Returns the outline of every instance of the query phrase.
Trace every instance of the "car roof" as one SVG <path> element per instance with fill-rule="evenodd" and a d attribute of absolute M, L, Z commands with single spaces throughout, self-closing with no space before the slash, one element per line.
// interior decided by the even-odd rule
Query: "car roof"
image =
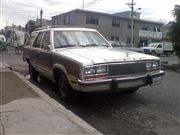
<path fill-rule="evenodd" d="M 50 28 L 46 27 L 47 28 L 39 28 L 39 30 L 35 30 L 35 31 L 31 33 L 41 32 L 46 31 L 79 31 L 77 30 L 82 31 L 96 31 L 98 30 L 88 28 L 84 28 L 80 27 L 82 28 L 78 27 L 62 27 L 56 28 L 58 27 L 54 28 Z"/>

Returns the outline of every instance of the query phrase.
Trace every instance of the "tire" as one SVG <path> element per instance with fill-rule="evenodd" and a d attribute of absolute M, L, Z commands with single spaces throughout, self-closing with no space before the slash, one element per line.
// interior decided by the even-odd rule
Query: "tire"
<path fill-rule="evenodd" d="M 125 91 L 123 92 L 126 93 L 132 94 L 136 92 L 139 88 L 133 88 L 131 89 L 129 89 Z"/>
<path fill-rule="evenodd" d="M 151 51 L 151 55 L 156 56 L 157 55 L 155 51 Z"/>
<path fill-rule="evenodd" d="M 37 81 L 38 73 L 30 63 L 29 65 L 29 69 L 30 79 L 34 80 L 32 81 Z"/>
<path fill-rule="evenodd" d="M 58 89 L 60 93 L 60 97 L 63 101 L 70 102 L 76 102 L 78 98 L 78 94 L 79 96 L 78 92 L 73 89 L 72 88 L 70 85 L 68 80 L 65 74 L 64 73 L 60 73 L 62 74 L 59 74 L 58 83 Z"/>

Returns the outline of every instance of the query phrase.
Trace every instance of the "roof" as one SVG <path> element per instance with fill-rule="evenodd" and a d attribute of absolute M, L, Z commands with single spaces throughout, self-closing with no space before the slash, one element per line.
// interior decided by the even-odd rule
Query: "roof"
<path fill-rule="evenodd" d="M 72 10 L 68 12 L 63 13 L 58 15 L 53 16 L 52 18 L 62 15 L 71 13 L 76 12 L 93 13 L 91 14 L 94 14 L 101 15 L 113 17 L 116 17 L 128 20 L 132 19 L 131 18 L 123 17 L 118 16 L 116 13 L 114 14 L 105 13 L 101 12 L 94 11 L 79 9 L 75 9 L 73 10 Z M 150 23 L 154 23 L 158 24 L 163 25 L 164 23 L 156 21 L 147 20 L 141 19 L 135 19 L 133 20 L 144 22 Z"/>
<path fill-rule="evenodd" d="M 71 31 L 75 30 L 88 31 L 97 31 L 94 29 L 86 28 L 73 26 L 69 27 L 70 26 L 65 26 L 61 25 L 63 26 L 52 26 L 42 27 L 35 30 L 34 32 L 43 31 L 51 30 L 56 31 Z"/>

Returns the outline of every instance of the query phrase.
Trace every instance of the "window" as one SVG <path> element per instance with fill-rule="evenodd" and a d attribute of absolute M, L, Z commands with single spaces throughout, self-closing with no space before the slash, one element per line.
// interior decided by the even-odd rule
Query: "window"
<path fill-rule="evenodd" d="M 120 19 L 118 18 L 113 18 L 112 21 L 112 26 L 115 27 L 120 27 Z"/>
<path fill-rule="evenodd" d="M 66 25 L 70 24 L 70 15 L 65 15 L 64 18 L 64 25 Z"/>
<path fill-rule="evenodd" d="M 162 48 L 162 45 L 160 44 L 156 47 L 158 48 Z"/>
<path fill-rule="evenodd" d="M 53 25 L 57 25 L 58 24 L 58 20 L 56 19 L 53 20 Z"/>
<path fill-rule="evenodd" d="M 99 23 L 99 17 L 97 15 L 91 14 L 87 14 L 86 19 L 86 24 L 93 24 L 98 25 Z"/>
<path fill-rule="evenodd" d="M 42 42 L 42 44 L 41 48 L 42 48 L 46 45 L 50 45 L 50 32 L 48 31 L 49 32 L 45 32 Z"/>
<path fill-rule="evenodd" d="M 38 48 L 40 48 L 41 40 L 42 42 L 43 32 L 42 32 L 38 34 L 38 36 L 35 41 L 33 45 L 33 47 Z"/>
<path fill-rule="evenodd" d="M 117 36 L 111 36 L 111 41 L 119 41 L 119 37 Z"/>
<path fill-rule="evenodd" d="M 143 24 L 141 28 L 141 30 L 148 30 L 148 25 L 147 24 Z"/>
<path fill-rule="evenodd" d="M 160 26 L 154 26 L 154 31 L 156 32 L 160 32 Z"/>
<path fill-rule="evenodd" d="M 26 43 L 26 45 L 32 46 L 38 33 L 35 33 L 31 34 Z"/>
<path fill-rule="evenodd" d="M 79 31 L 73 30 L 75 31 L 54 31 L 54 47 L 57 48 L 71 47 L 78 46 L 83 46 L 83 47 L 87 45 L 88 47 L 88 45 L 97 46 L 106 46 L 106 47 L 108 46 L 107 42 L 103 39 L 101 35 L 100 36 L 97 32 L 89 31 Z"/>

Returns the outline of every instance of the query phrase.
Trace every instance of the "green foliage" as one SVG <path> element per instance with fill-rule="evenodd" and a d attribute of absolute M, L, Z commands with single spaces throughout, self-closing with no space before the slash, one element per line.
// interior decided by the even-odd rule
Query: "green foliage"
<path fill-rule="evenodd" d="M 175 18 L 175 19 L 174 23 L 173 21 L 170 28 L 170 32 L 169 35 L 174 44 L 174 49 L 178 57 L 180 58 L 180 5 L 176 5 L 173 11 L 173 14 Z"/>

